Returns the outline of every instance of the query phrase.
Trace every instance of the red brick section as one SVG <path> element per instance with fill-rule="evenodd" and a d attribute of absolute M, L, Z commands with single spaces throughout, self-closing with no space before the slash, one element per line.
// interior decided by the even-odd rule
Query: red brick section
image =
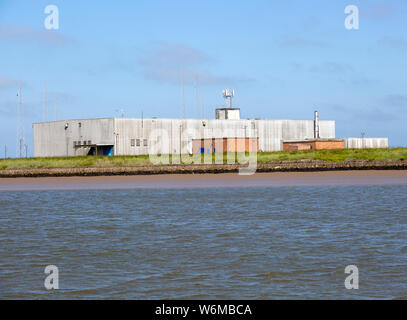
<path fill-rule="evenodd" d="M 317 141 L 315 142 L 314 143 L 315 149 L 319 150 L 322 149 L 344 149 L 344 141 Z"/>
<path fill-rule="evenodd" d="M 283 146 L 283 151 L 292 151 L 307 150 L 311 149 L 311 144 L 309 143 L 305 144 L 291 143 L 284 143 Z"/>
<path fill-rule="evenodd" d="M 306 150 L 313 149 L 311 150 L 332 149 L 344 149 L 344 143 L 343 139 L 338 141 L 309 141 L 287 142 L 283 142 L 283 151 L 291 151 Z"/>
<path fill-rule="evenodd" d="M 219 152 L 223 149 L 222 152 L 258 152 L 259 148 L 259 138 L 239 138 L 233 137 L 235 138 L 205 139 L 193 139 L 193 153 L 201 153 L 201 148 L 205 148 L 205 153 L 209 150 Z"/>

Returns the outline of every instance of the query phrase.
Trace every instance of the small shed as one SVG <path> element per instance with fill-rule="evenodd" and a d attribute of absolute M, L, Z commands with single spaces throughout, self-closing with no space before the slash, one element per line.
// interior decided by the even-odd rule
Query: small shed
<path fill-rule="evenodd" d="M 308 150 L 312 150 L 335 149 L 345 149 L 345 144 L 344 139 L 306 139 L 304 140 L 289 140 L 283 141 L 283 151 L 291 151 Z"/>

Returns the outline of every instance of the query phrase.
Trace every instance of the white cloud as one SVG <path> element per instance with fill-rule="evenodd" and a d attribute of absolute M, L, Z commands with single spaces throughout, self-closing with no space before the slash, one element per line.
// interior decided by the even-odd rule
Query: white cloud
<path fill-rule="evenodd" d="M 17 80 L 14 79 L 10 77 L 4 76 L 0 76 L 0 89 L 4 88 L 8 88 L 13 87 L 17 85 Z"/>
<path fill-rule="evenodd" d="M 25 26 L 0 26 L 0 38 L 15 41 L 33 42 L 41 44 L 52 45 L 63 45 L 71 41 L 67 37 L 63 35 L 58 31 L 51 31 L 43 29 L 37 29 Z"/>
<path fill-rule="evenodd" d="M 229 76 L 217 75 L 207 70 L 208 64 L 213 63 L 214 59 L 201 52 L 196 49 L 186 45 L 180 44 L 161 43 L 156 50 L 152 51 L 144 58 L 139 61 L 143 69 L 144 75 L 147 79 L 163 83 L 179 84 L 183 78 L 185 84 L 193 84 L 195 79 L 201 84 L 213 84 L 232 83 L 252 80 L 251 78 L 243 76 Z"/>
<path fill-rule="evenodd" d="M 383 46 L 395 48 L 406 48 L 407 46 L 407 41 L 405 38 L 390 36 L 384 36 L 380 38 L 377 41 L 380 46 Z"/>
<path fill-rule="evenodd" d="M 298 36 L 296 35 L 286 35 L 280 39 L 278 40 L 279 44 L 284 46 L 287 47 L 299 48 L 314 47 L 325 47 L 328 45 L 324 42 L 310 39 L 306 39 Z"/>

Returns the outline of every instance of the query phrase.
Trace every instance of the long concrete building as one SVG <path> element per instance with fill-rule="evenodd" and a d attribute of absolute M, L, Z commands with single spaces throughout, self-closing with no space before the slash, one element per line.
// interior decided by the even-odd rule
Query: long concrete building
<path fill-rule="evenodd" d="M 335 139 L 335 120 L 319 120 L 316 116 L 315 120 L 276 120 L 240 119 L 240 110 L 223 108 L 216 111 L 217 119 L 161 119 L 151 118 L 143 119 L 121 118 L 83 119 L 36 123 L 33 124 L 34 149 L 34 157 L 78 156 L 89 155 L 137 155 L 160 154 L 190 154 L 194 152 L 207 152 L 202 141 L 210 139 L 234 140 L 234 145 L 238 145 L 241 140 L 243 145 L 250 146 L 257 145 L 253 151 L 246 148 L 242 151 L 249 151 L 270 152 L 283 150 L 283 141 L 302 140 L 319 138 L 324 139 Z M 353 141 L 346 145 L 357 147 L 361 144 Z M 382 142 L 381 147 L 387 147 L 386 142 Z M 368 144 L 374 147 L 375 141 Z M 217 151 L 231 151 L 218 149 Z"/>

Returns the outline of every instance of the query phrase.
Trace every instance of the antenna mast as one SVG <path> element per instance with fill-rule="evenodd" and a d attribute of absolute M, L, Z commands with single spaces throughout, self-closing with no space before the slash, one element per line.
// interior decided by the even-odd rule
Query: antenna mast
<path fill-rule="evenodd" d="M 202 117 L 205 118 L 205 109 L 204 100 L 204 96 L 202 93 Z"/>
<path fill-rule="evenodd" d="M 22 94 L 22 89 L 21 78 L 19 81 L 19 89 L 18 98 L 19 96 L 18 111 L 19 120 L 18 129 L 18 142 L 17 153 L 19 152 L 18 156 L 21 158 L 23 157 L 25 141 L 24 136 L 24 126 L 23 115 Z"/>
<path fill-rule="evenodd" d="M 223 96 L 227 101 L 229 98 L 229 108 L 232 108 L 232 98 L 233 98 L 235 93 L 233 89 L 224 89 L 223 92 Z"/>
<path fill-rule="evenodd" d="M 196 73 L 194 79 L 195 96 L 195 117 L 198 118 L 199 118 L 199 110 L 198 93 L 198 77 Z"/>
<path fill-rule="evenodd" d="M 182 104 L 181 117 L 184 118 L 186 117 L 185 99 L 185 95 L 184 80 L 184 69 L 181 69 L 181 76 L 182 92 Z"/>
<path fill-rule="evenodd" d="M 44 121 L 47 122 L 48 120 L 48 115 L 47 98 L 47 90 L 46 81 L 44 81 Z"/>
<path fill-rule="evenodd" d="M 58 104 L 58 100 L 59 96 L 58 98 L 58 93 L 56 93 L 56 100 L 55 115 L 55 121 L 59 120 L 58 119 L 58 110 L 59 112 L 58 107 L 59 107 Z"/>

